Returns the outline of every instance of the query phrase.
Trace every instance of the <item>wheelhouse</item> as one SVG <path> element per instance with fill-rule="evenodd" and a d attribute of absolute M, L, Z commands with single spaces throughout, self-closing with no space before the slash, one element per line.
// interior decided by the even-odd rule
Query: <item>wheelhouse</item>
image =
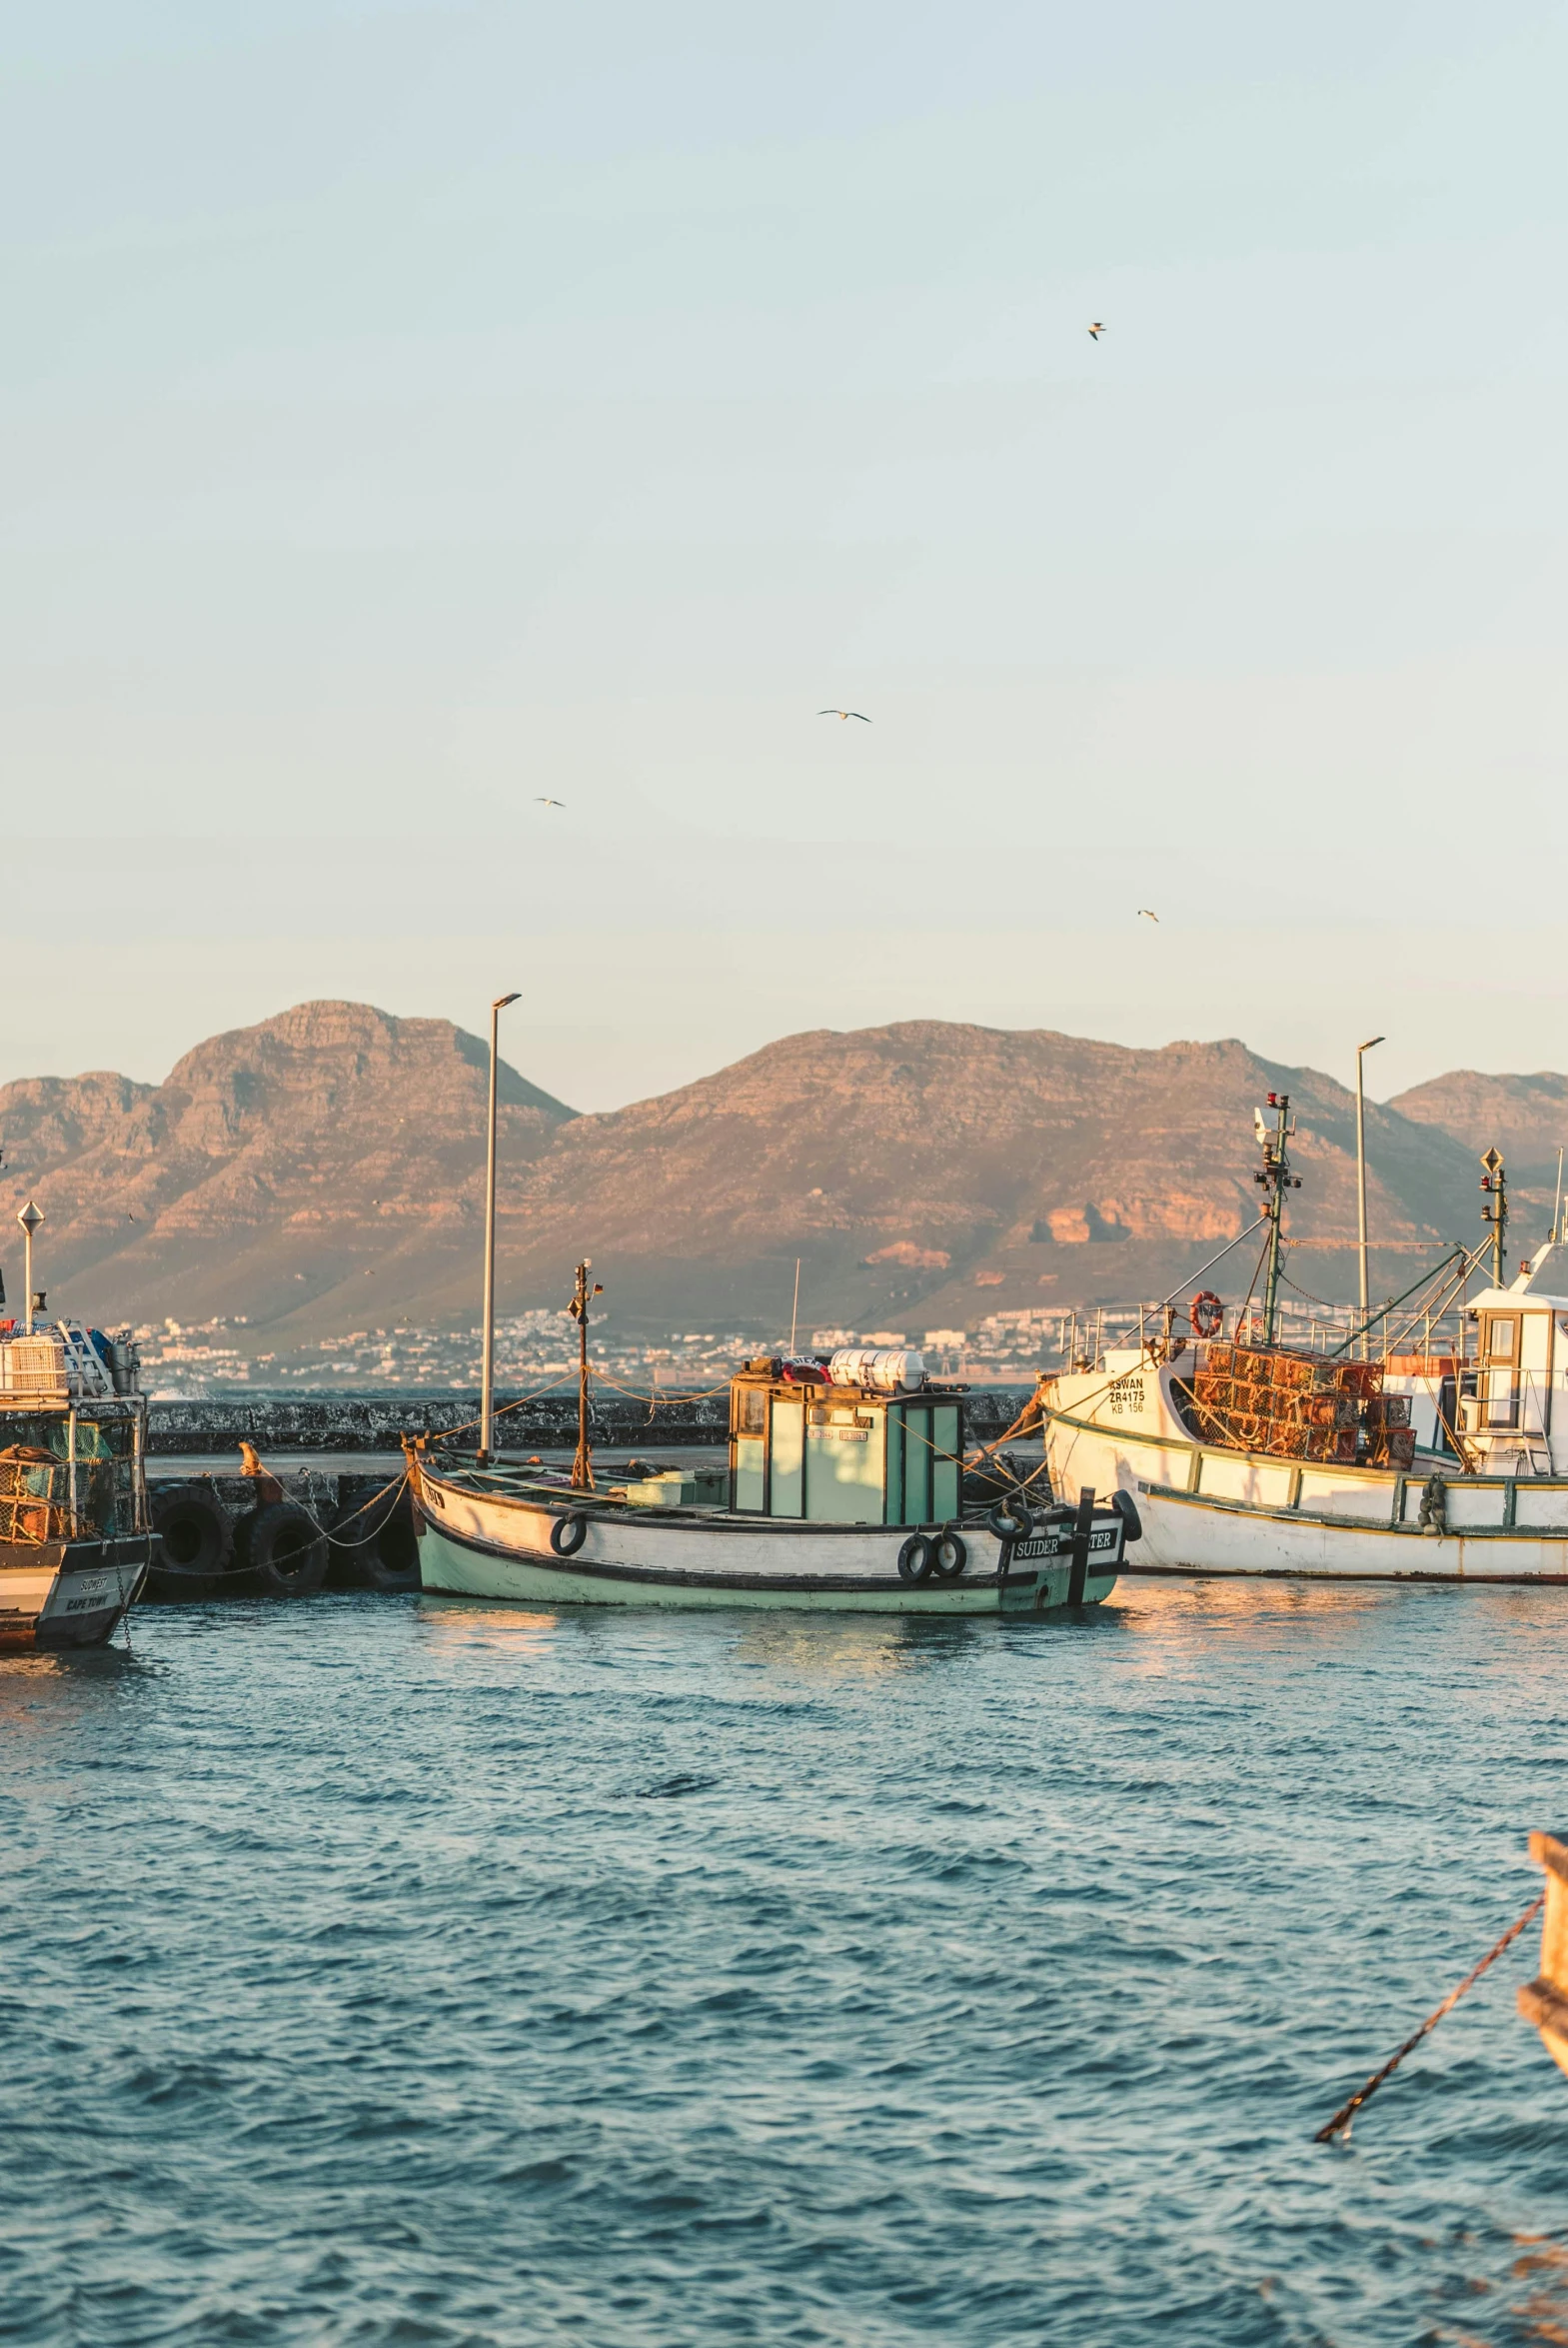
<path fill-rule="evenodd" d="M 825 1370 L 806 1380 L 793 1364 L 755 1360 L 731 1382 L 729 1507 L 735 1512 L 809 1522 L 909 1526 L 944 1524 L 958 1517 L 963 1439 L 963 1389 L 922 1383 L 907 1392 L 879 1393 L 856 1384 L 833 1383 Z"/>

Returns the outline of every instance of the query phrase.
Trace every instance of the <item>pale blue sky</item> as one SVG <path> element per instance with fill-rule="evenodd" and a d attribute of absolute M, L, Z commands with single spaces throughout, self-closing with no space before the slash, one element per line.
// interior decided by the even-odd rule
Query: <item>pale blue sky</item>
<path fill-rule="evenodd" d="M 12 939 L 91 937 L 101 951 L 0 1009 L 0 1076 L 110 1064 L 153 1078 L 199 1036 L 324 991 L 481 1024 L 490 994 L 524 980 L 510 1057 L 580 1106 L 606 1106 L 709 1069 L 790 1028 L 927 1015 L 1060 1027 L 1141 1043 L 1226 1032 L 1346 1074 L 1358 1036 L 1387 1028 L 1379 1091 L 1454 1066 L 1568 1066 L 1555 877 L 1562 864 L 1565 586 L 1564 9 L 1420 5 L 735 6 L 56 5 L 8 12 L 0 123 L 0 660 Z M 829 701 L 868 710 L 870 729 L 815 718 Z"/>

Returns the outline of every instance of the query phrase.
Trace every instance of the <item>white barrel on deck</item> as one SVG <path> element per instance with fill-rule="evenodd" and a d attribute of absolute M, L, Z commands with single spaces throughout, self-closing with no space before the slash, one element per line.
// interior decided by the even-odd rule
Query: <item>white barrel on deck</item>
<path fill-rule="evenodd" d="M 918 1350 L 905 1348 L 841 1347 L 831 1354 L 828 1367 L 829 1377 L 834 1385 L 857 1386 L 863 1390 L 889 1394 L 917 1387 L 925 1375 L 922 1353 Z"/>

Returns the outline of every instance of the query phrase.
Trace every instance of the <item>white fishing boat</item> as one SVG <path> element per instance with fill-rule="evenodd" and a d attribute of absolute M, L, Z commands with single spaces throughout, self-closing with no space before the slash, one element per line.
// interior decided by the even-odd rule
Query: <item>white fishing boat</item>
<path fill-rule="evenodd" d="M 1320 1355 L 1272 1343 L 1284 1190 L 1295 1185 L 1288 1165 L 1287 1099 L 1264 1143 L 1270 1277 L 1259 1328 L 1243 1344 L 1223 1334 L 1218 1298 L 1205 1291 L 1193 1299 L 1191 1336 L 1173 1329 L 1040 1380 L 1037 1397 L 1052 1491 L 1066 1501 L 1083 1488 L 1135 1494 L 1143 1531 L 1136 1571 L 1507 1582 L 1568 1580 L 1568 1253 L 1555 1236 L 1505 1285 L 1501 1279 L 1507 1188 L 1495 1152 L 1483 1160 L 1491 1235 L 1474 1256 L 1455 1250 L 1454 1289 L 1483 1250 L 1493 1253 L 1494 1281 L 1465 1304 L 1462 1327 L 1476 1335 L 1473 1355 L 1391 1354 L 1397 1368 L 1356 1357 L 1353 1343 Z"/>
<path fill-rule="evenodd" d="M 149 1525 L 145 1475 L 146 1401 L 137 1389 L 136 1352 L 127 1332 L 112 1339 L 75 1321 L 60 1319 L 29 1332 L 0 1334 L 0 1648 L 91 1646 L 105 1642 L 143 1587 L 156 1538 Z"/>
<path fill-rule="evenodd" d="M 930 1382 L 918 1354 L 902 1350 L 753 1359 L 732 1382 L 729 1454 L 725 1468 L 650 1475 L 595 1489 L 586 1443 L 586 1396 L 575 1481 L 487 1458 L 456 1460 L 411 1444 L 409 1458 L 424 1589 L 527 1603 L 799 1609 L 914 1614 L 1021 1614 L 1102 1601 L 1112 1590 L 1126 1541 L 1138 1537 L 1137 1509 L 1124 1492 L 1102 1508 L 1085 1489 L 1068 1509 L 1037 1501 L 1020 1485 L 984 1507 L 963 1508 L 963 1389 Z"/>

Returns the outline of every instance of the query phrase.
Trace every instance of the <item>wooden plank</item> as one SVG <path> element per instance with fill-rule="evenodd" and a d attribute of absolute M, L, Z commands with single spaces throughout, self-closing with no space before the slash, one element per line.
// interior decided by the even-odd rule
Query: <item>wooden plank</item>
<path fill-rule="evenodd" d="M 1550 1872 L 1563 1882 L 1568 1884 L 1568 1846 L 1550 1834 L 1539 1831 L 1531 1831 L 1528 1847 L 1530 1859 Z"/>

